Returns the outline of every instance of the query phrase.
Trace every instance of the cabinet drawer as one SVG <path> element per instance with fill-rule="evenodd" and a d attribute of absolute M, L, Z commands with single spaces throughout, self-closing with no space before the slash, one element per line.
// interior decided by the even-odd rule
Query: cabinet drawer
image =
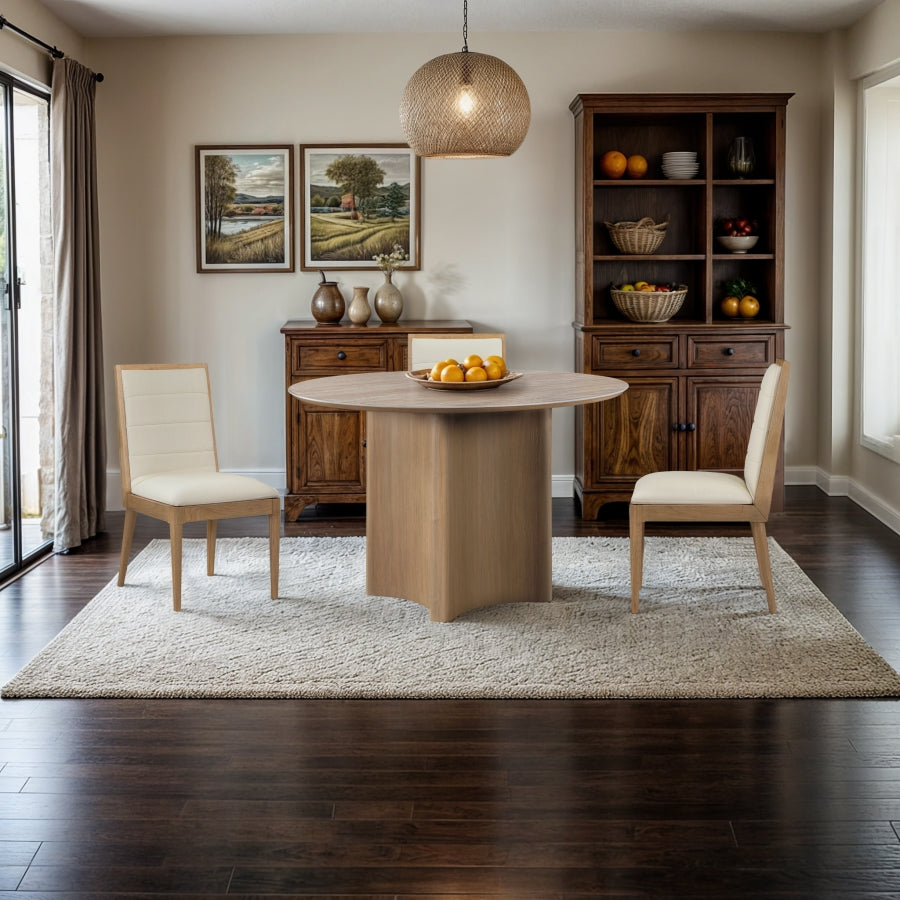
<path fill-rule="evenodd" d="M 718 336 L 714 337 L 688 336 L 687 345 L 687 365 L 692 368 L 734 366 L 764 366 L 774 362 L 775 338 L 774 334 L 764 335 L 757 334 L 750 336 Z"/>
<path fill-rule="evenodd" d="M 291 347 L 292 375 L 302 374 L 313 370 L 335 372 L 361 370 L 389 370 L 389 349 L 387 341 L 373 341 L 369 342 L 355 341 L 331 344 L 293 341 Z"/>
<path fill-rule="evenodd" d="M 591 345 L 591 370 L 601 370 L 626 366 L 630 369 L 653 368 L 672 368 L 678 366 L 677 337 L 648 340 L 626 338 L 613 340 L 594 335 Z"/>

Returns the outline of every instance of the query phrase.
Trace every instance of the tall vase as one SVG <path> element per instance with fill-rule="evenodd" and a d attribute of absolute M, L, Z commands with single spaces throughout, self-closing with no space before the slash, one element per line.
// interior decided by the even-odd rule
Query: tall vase
<path fill-rule="evenodd" d="M 400 317 L 403 310 L 403 298 L 401 292 L 392 282 L 390 273 L 386 271 L 384 283 L 375 291 L 374 304 L 375 311 L 381 320 L 386 323 L 395 323 Z"/>
<path fill-rule="evenodd" d="M 364 286 L 353 286 L 353 294 L 347 312 L 351 323 L 358 325 L 365 324 L 371 316 L 371 309 L 368 300 L 368 292 L 369 288 Z"/>

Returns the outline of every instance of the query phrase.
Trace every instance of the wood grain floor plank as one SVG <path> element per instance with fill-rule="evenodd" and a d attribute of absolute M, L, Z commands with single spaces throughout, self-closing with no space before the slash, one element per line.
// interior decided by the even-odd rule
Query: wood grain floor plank
<path fill-rule="evenodd" d="M 0 701 L 0 897 L 82 900 L 106 897 L 151 898 L 293 897 L 464 900 L 495 898 L 574 900 L 601 897 L 858 898 L 897 897 L 900 878 L 900 705 L 895 700 L 814 700 L 719 701 Z M 787 513 L 772 519 L 769 530 L 859 631 L 897 667 L 900 662 L 900 539 L 846 498 L 830 498 L 813 488 L 787 488 Z M 114 512 L 109 531 L 71 553 L 52 557 L 0 591 L 0 678 L 9 678 L 116 574 L 121 520 Z M 319 535 L 365 534 L 363 510 L 308 510 L 284 534 Z M 570 501 L 554 501 L 554 535 L 627 535 L 627 521 L 617 515 L 596 523 L 582 523 Z M 221 524 L 221 536 L 264 535 L 264 523 L 249 519 Z M 136 529 L 135 551 L 166 531 L 148 519 Z M 702 525 L 655 527 L 654 533 L 721 533 Z"/>

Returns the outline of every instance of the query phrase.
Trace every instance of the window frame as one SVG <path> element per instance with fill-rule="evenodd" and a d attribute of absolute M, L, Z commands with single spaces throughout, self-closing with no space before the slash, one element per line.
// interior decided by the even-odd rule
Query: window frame
<path fill-rule="evenodd" d="M 872 176 L 869 156 L 871 125 L 870 107 L 871 89 L 880 87 L 891 81 L 897 81 L 897 89 L 900 93 L 900 62 L 860 79 L 858 98 L 858 195 L 857 208 L 859 225 L 856 251 L 857 287 L 859 302 L 857 321 L 859 362 L 859 396 L 858 431 L 860 445 L 895 463 L 900 464 L 900 383 L 897 387 L 896 407 L 898 420 L 897 435 L 879 434 L 867 425 L 868 412 L 876 366 L 867 356 L 867 351 L 873 342 L 868 324 L 873 294 L 867 263 L 870 251 L 868 236 L 872 224 L 869 215 L 869 181 Z M 897 358 L 895 375 L 900 382 L 900 357 Z M 900 329 L 895 337 L 900 345 Z M 896 321 L 900 325 L 900 313 Z"/>

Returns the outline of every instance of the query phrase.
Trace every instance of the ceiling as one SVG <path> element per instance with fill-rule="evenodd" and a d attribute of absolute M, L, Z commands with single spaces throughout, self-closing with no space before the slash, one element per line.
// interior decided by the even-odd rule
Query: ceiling
<path fill-rule="evenodd" d="M 382 33 L 457 32 L 461 37 L 463 4 L 458 0 L 244 0 L 40 0 L 44 5 L 84 37 L 305 33 Z M 624 30 L 760 30 L 818 32 L 849 26 L 882 0 L 473 0 L 468 9 L 469 38 L 473 50 L 478 50 L 478 32 L 505 31 Z"/>

